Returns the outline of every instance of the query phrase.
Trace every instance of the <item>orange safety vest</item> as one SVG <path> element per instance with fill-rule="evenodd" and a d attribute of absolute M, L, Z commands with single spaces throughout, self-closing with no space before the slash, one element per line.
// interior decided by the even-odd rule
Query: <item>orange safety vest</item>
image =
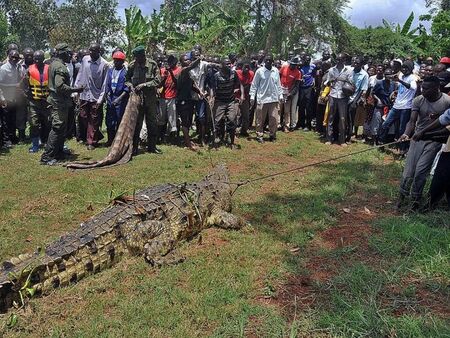
<path fill-rule="evenodd" d="M 44 64 L 44 69 L 42 83 L 41 80 L 41 75 L 38 68 L 34 63 L 28 68 L 29 76 L 29 84 L 32 97 L 35 100 L 42 100 L 46 99 L 49 94 L 48 81 L 48 72 L 49 66 Z"/>

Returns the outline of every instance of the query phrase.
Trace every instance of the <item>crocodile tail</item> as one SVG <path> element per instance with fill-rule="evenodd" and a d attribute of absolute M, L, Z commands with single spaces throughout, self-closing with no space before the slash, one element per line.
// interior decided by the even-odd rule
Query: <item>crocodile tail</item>
<path fill-rule="evenodd" d="M 90 162 L 72 162 L 65 165 L 68 169 L 76 170 L 79 169 L 85 169 L 104 168 L 122 164 L 129 162 L 132 158 L 133 146 L 133 139 L 136 127 L 139 110 L 139 106 L 143 104 L 140 95 L 132 92 L 130 96 L 122 119 L 108 154 L 103 160 Z"/>
<path fill-rule="evenodd" d="M 44 295 L 57 288 L 66 286 L 77 282 L 88 275 L 102 271 L 116 263 L 123 255 L 125 248 L 120 238 L 118 227 L 106 232 L 97 227 L 102 233 L 99 237 L 89 233 L 83 238 L 77 232 L 63 236 L 46 247 L 45 251 L 39 250 L 32 254 L 20 255 L 5 262 L 0 267 L 0 313 L 5 312 L 17 302 L 21 306 L 21 298 Z"/>
<path fill-rule="evenodd" d="M 38 252 L 33 253 L 35 254 L 23 254 L 4 262 L 0 268 L 0 313 L 6 312 L 8 308 L 13 307 L 14 302 L 20 305 L 21 297 L 25 298 L 34 294 L 36 290 L 32 286 L 36 284 L 36 280 L 46 267 Z"/>

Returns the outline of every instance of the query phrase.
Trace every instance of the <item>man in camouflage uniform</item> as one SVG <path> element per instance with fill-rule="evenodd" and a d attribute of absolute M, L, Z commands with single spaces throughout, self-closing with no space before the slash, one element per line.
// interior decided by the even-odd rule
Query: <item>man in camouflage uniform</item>
<path fill-rule="evenodd" d="M 63 150 L 68 118 L 68 112 L 71 102 L 71 94 L 75 92 L 82 92 L 84 87 L 76 88 L 70 87 L 70 76 L 66 65 L 70 60 L 71 55 L 67 44 L 61 43 L 56 46 L 56 57 L 49 67 L 49 77 L 48 81 L 49 91 L 49 95 L 47 100 L 51 107 L 51 130 L 47 142 L 45 150 L 41 158 L 41 164 L 52 165 L 56 164 L 58 160 L 64 156 Z"/>
<path fill-rule="evenodd" d="M 138 149 L 139 137 L 143 122 L 144 116 L 146 123 L 148 136 L 147 145 L 147 151 L 151 153 L 161 154 L 161 150 L 156 147 L 158 132 L 156 106 L 157 106 L 156 89 L 160 84 L 161 80 L 160 73 L 157 63 L 153 60 L 146 57 L 145 48 L 142 46 L 138 46 L 133 51 L 134 60 L 130 63 L 126 77 L 127 85 L 134 91 L 142 96 L 144 104 L 140 106 L 133 142 L 133 151 L 135 155 Z"/>

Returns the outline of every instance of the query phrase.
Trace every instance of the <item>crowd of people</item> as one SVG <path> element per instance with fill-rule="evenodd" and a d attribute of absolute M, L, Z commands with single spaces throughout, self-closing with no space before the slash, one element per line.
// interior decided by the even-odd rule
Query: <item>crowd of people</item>
<path fill-rule="evenodd" d="M 132 93 L 141 97 L 133 144 L 133 153 L 137 155 L 140 144 L 145 144 L 147 152 L 160 154 L 159 143 L 182 145 L 193 152 L 206 145 L 217 147 L 225 145 L 235 149 L 237 137 L 251 138 L 249 133 L 254 127 L 256 142 L 276 142 L 277 132 L 313 131 L 319 133 L 326 144 L 345 146 L 358 139 L 378 145 L 398 140 L 400 153 L 407 156 L 400 191 L 399 205 L 403 204 L 407 196 L 412 197 L 413 209 L 419 208 L 425 183 L 437 155 L 441 152 L 431 187 L 431 204 L 435 205 L 445 192 L 450 206 L 450 157 L 450 144 L 445 139 L 450 118 L 450 57 L 443 57 L 437 62 L 430 57 L 383 60 L 376 61 L 369 57 L 351 56 L 345 53 L 332 54 L 326 51 L 315 61 L 307 53 L 290 51 L 284 60 L 262 50 L 249 56 L 241 56 L 231 53 L 225 57 L 204 56 L 201 45 L 197 45 L 190 51 L 177 56 L 173 53 L 150 55 L 143 46 L 137 46 L 128 59 L 121 47 L 114 49 L 108 58 L 100 45 L 95 43 L 88 48 L 73 52 L 67 44 L 60 43 L 52 50 L 47 60 L 43 51 L 26 48 L 20 53 L 17 44 L 8 45 L 7 58 L 0 67 L 0 147 L 7 149 L 20 142 L 31 142 L 30 153 L 37 153 L 43 148 L 41 164 L 54 165 L 71 153 L 64 141 L 74 137 L 93 151 L 104 137 L 101 126 L 105 120 L 107 137 L 106 146 L 111 145 L 124 114 L 128 99 Z M 29 137 L 25 134 L 29 123 Z"/>

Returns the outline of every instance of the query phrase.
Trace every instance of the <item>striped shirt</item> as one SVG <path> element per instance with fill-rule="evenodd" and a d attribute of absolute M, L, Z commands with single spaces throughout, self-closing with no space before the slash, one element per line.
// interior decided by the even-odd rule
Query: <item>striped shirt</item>
<path fill-rule="evenodd" d="M 217 101 L 224 102 L 228 103 L 234 101 L 235 97 L 234 94 L 234 90 L 240 88 L 240 82 L 238 77 L 235 71 L 230 71 L 229 76 L 225 75 L 220 71 L 214 75 L 215 80 L 214 86 L 215 98 Z"/>

